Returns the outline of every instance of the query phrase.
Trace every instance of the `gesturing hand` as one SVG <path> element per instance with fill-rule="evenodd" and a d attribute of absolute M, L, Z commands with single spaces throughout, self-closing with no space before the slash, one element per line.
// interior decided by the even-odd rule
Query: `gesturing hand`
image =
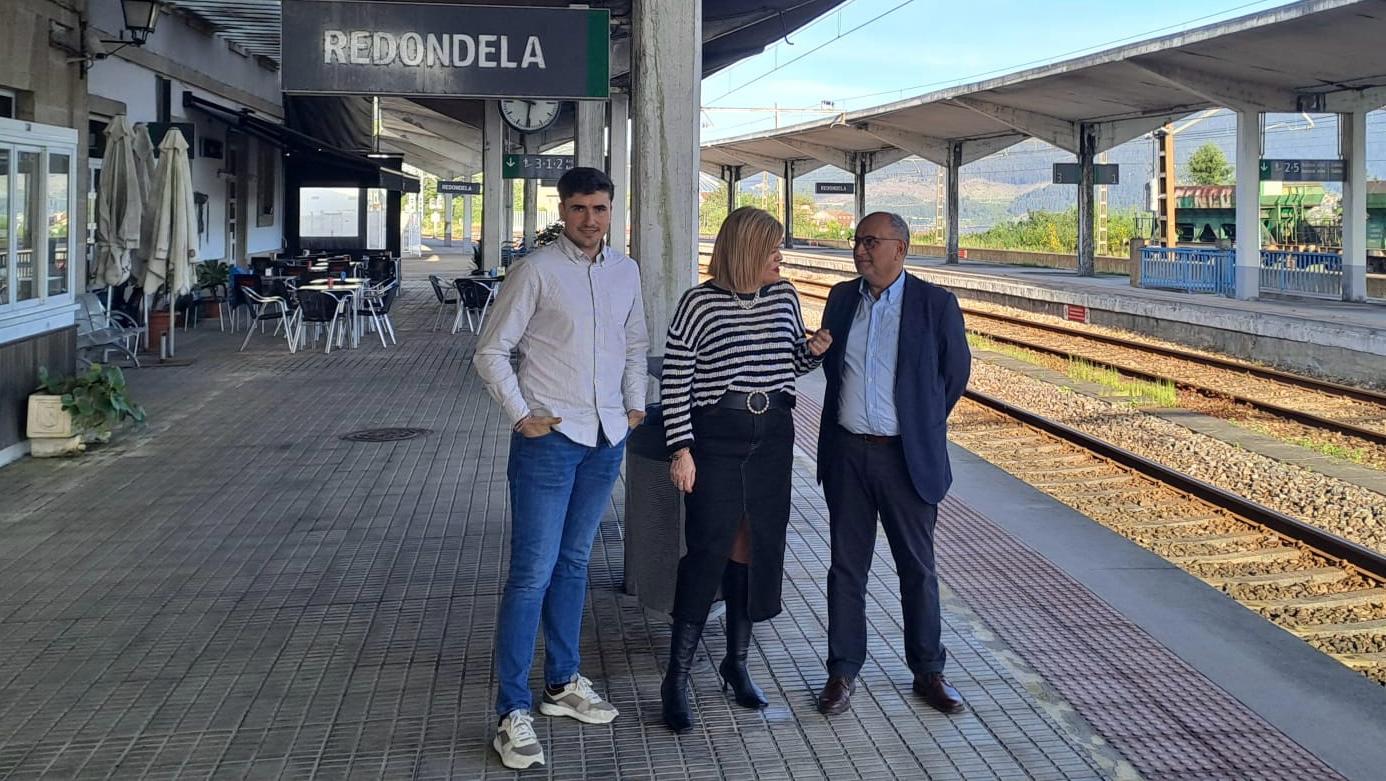
<path fill-rule="evenodd" d="M 670 464 L 670 480 L 681 493 L 691 493 L 695 484 L 696 470 L 693 458 L 690 451 L 686 448 L 677 452 Z"/>
<path fill-rule="evenodd" d="M 526 438 L 537 438 L 551 433 L 562 420 L 560 417 L 539 416 L 531 414 L 522 419 L 516 426 L 516 431 Z"/>
<path fill-rule="evenodd" d="M 832 343 L 832 337 L 830 331 L 826 328 L 821 328 L 812 334 L 808 342 L 809 351 L 816 357 L 823 355 L 830 347 Z"/>

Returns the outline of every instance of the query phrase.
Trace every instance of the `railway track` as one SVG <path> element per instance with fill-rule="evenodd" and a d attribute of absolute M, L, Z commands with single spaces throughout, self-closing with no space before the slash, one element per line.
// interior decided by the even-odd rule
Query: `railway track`
<path fill-rule="evenodd" d="M 1348 666 L 1386 685 L 1386 556 L 1362 546 L 996 398 L 970 390 L 953 414 L 949 438 L 1045 493 L 1123 535 L 1224 592 Z"/>

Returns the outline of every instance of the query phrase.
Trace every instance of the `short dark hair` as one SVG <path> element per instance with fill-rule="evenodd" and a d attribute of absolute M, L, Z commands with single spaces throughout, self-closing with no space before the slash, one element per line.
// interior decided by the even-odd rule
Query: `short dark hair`
<path fill-rule="evenodd" d="M 598 169 L 590 167 L 574 167 L 563 174 L 557 182 L 557 189 L 561 199 L 566 199 L 575 194 L 587 195 L 599 192 L 604 192 L 614 200 L 614 184 L 606 173 Z"/>

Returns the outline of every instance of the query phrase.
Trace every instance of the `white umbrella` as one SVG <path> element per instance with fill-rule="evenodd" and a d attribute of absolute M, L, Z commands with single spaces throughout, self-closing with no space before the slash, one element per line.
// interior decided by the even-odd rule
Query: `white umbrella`
<path fill-rule="evenodd" d="M 197 227 L 190 168 L 187 153 L 187 144 L 180 131 L 173 127 L 159 144 L 160 154 L 152 185 L 148 205 L 153 224 L 150 232 L 151 244 L 147 247 L 144 290 L 153 291 L 165 283 L 169 298 L 169 355 L 174 354 L 174 308 L 177 297 L 192 290 L 193 262 L 196 256 Z"/>
<path fill-rule="evenodd" d="M 132 275 L 131 251 L 139 246 L 144 199 L 138 185 L 135 160 L 132 145 L 132 130 L 124 116 L 116 116 L 106 127 L 106 144 L 100 185 L 97 200 L 97 237 L 94 269 L 107 286 L 118 286 Z"/>
<path fill-rule="evenodd" d="M 157 165 L 154 147 L 146 124 L 141 122 L 134 125 L 132 147 L 133 152 L 135 177 L 138 184 L 140 203 L 145 206 L 146 213 L 154 174 Z M 144 275 L 144 266 L 148 249 L 153 243 L 150 233 L 153 226 L 153 219 L 142 219 L 140 234 L 140 246 L 131 254 L 131 276 L 141 280 Z"/>

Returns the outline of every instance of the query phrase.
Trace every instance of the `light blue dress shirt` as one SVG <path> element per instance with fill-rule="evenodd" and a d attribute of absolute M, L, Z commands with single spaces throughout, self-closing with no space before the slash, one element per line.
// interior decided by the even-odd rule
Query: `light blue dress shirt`
<path fill-rule="evenodd" d="M 896 436 L 900 434 L 895 404 L 894 392 L 905 273 L 902 271 L 895 281 L 883 291 L 879 300 L 873 297 L 865 279 L 860 282 L 860 298 L 845 348 L 839 414 L 839 423 L 850 432 L 883 436 Z"/>

